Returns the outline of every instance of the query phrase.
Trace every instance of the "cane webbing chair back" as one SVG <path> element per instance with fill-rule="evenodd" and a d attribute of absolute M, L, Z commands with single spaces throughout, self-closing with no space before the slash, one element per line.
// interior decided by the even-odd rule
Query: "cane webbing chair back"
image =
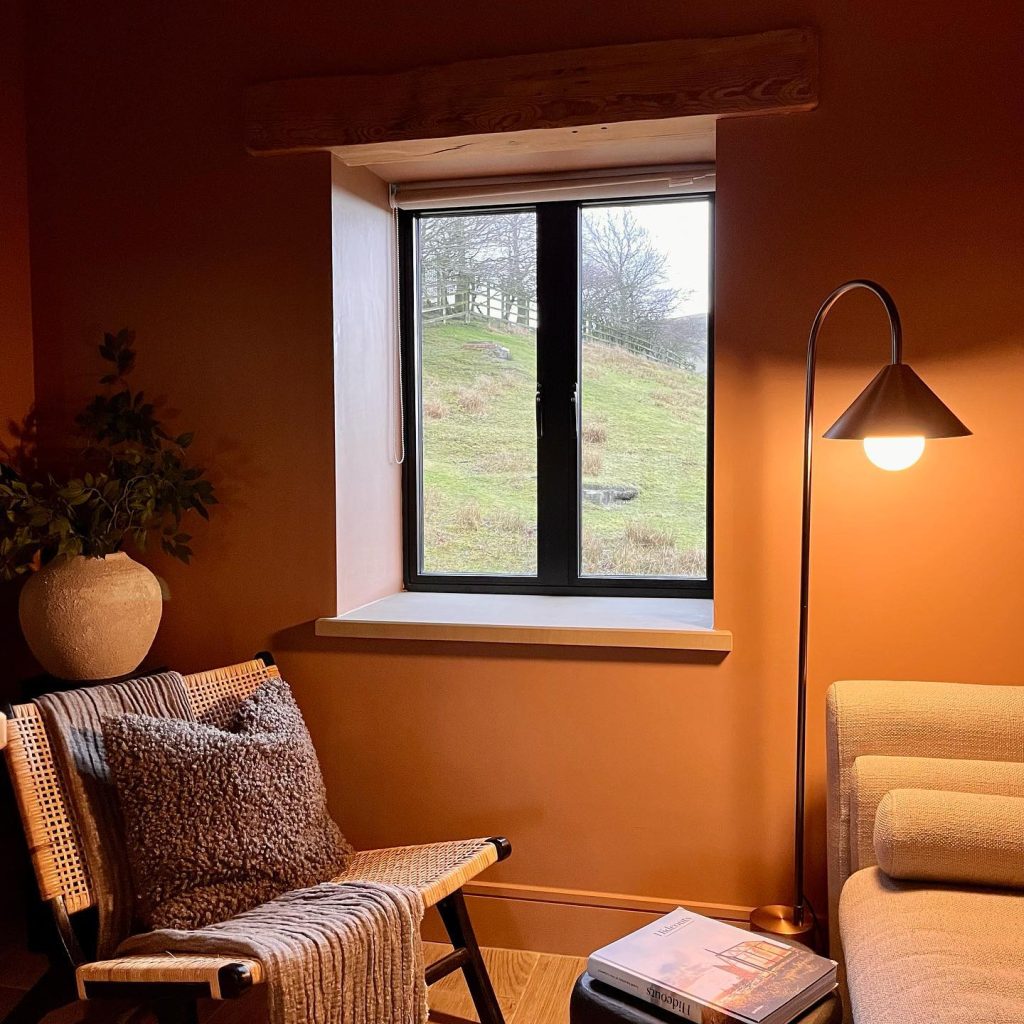
<path fill-rule="evenodd" d="M 68 914 L 93 906 L 93 895 L 77 829 L 72 814 L 63 782 L 56 767 L 42 717 L 34 703 L 13 706 L 13 718 L 6 722 L 7 762 L 41 897 L 45 900 L 62 899 Z M 281 675 L 275 665 L 257 659 L 184 677 L 190 703 L 197 718 L 220 726 L 228 725 L 233 711 L 267 679 Z"/>
<path fill-rule="evenodd" d="M 70 811 L 63 783 L 56 768 L 42 718 L 34 703 L 13 707 L 14 718 L 6 723 L 6 757 L 14 791 L 41 897 L 45 900 L 62 898 L 68 914 L 85 909 L 93 904 L 93 897 L 81 850 L 79 835 Z"/>
<path fill-rule="evenodd" d="M 233 665 L 185 676 L 184 680 L 192 710 L 198 720 L 224 728 L 228 726 L 238 705 L 252 694 L 267 679 L 281 677 L 277 666 L 257 659 Z"/>

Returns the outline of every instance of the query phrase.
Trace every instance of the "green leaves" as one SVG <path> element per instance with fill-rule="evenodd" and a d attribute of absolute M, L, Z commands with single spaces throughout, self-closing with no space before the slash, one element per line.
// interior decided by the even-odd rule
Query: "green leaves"
<path fill-rule="evenodd" d="M 136 355 L 133 346 L 136 332 L 127 329 L 123 329 L 115 335 L 108 333 L 104 334 L 104 341 L 99 347 L 99 353 L 102 358 L 114 365 L 115 372 L 104 375 L 100 382 L 106 384 L 115 383 L 123 378 L 134 368 Z"/>
<path fill-rule="evenodd" d="M 172 531 L 165 530 L 165 536 L 161 538 L 161 546 L 164 551 L 189 565 L 193 553 L 188 543 L 191 539 L 191 535 L 184 533 L 178 533 L 172 536 L 167 535 Z"/>
<path fill-rule="evenodd" d="M 134 332 L 126 329 L 105 336 L 98 353 L 111 368 L 100 381 L 115 388 L 93 397 L 75 420 L 81 435 L 81 475 L 61 480 L 46 472 L 28 479 L 12 465 L 0 461 L 0 577 L 8 579 L 31 570 L 40 558 L 44 563 L 59 555 L 99 557 L 122 549 L 128 542 L 145 551 L 150 533 L 160 533 L 160 546 L 166 553 L 188 564 L 192 556 L 191 535 L 180 529 L 183 518 L 193 512 L 209 520 L 209 507 L 218 503 L 213 487 L 202 468 L 188 465 L 186 451 L 195 440 L 192 431 L 172 436 L 163 426 L 143 391 L 133 392 L 125 379 L 135 367 Z"/>

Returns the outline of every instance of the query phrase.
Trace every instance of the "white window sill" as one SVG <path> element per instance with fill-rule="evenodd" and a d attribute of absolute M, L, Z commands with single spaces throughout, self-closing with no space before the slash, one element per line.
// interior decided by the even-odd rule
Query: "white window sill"
<path fill-rule="evenodd" d="M 338 616 L 316 620 L 317 636 L 381 639 L 424 640 L 690 650 L 728 653 L 732 648 L 732 633 L 713 626 L 713 603 L 709 600 L 661 598 L 597 597 L 407 592 L 391 595 Z"/>

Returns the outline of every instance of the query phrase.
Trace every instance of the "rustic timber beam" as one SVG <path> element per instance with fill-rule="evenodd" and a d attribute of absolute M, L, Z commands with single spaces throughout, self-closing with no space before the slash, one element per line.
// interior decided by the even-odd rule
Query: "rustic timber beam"
<path fill-rule="evenodd" d="M 461 139 L 471 136 L 660 120 L 703 115 L 730 116 L 810 110 L 817 104 L 818 73 L 817 36 L 812 28 L 792 28 L 745 36 L 638 43 L 508 57 L 478 59 L 393 73 L 289 80 L 254 85 L 247 90 L 246 143 L 251 152 L 265 154 L 345 147 L 382 147 L 419 140 Z"/>

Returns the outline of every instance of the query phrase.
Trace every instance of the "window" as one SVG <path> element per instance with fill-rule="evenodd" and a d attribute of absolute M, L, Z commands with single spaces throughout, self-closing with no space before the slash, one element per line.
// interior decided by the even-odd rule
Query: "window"
<path fill-rule="evenodd" d="M 401 309 L 407 454 L 404 489 L 406 585 L 413 590 L 710 597 L 712 246 L 713 196 L 700 193 L 680 196 L 596 201 L 557 200 L 526 205 L 399 211 Z"/>

